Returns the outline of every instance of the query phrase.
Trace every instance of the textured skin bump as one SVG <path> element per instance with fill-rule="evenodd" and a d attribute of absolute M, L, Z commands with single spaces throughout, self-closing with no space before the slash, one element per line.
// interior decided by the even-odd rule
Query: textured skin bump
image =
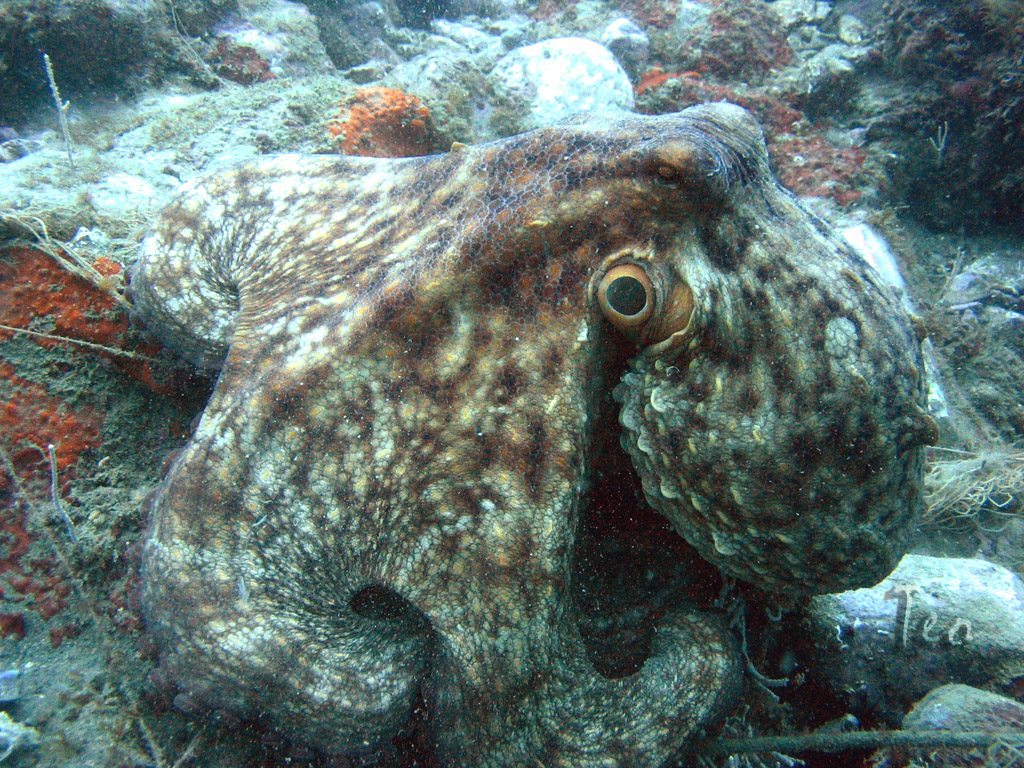
<path fill-rule="evenodd" d="M 328 753 L 370 752 L 400 731 L 422 690 L 442 764 L 476 768 L 662 766 L 732 702 L 740 676 L 735 646 L 715 617 L 679 610 L 662 617 L 649 660 L 629 678 L 603 679 L 589 663 L 575 624 L 570 577 L 580 506 L 600 442 L 593 433 L 617 381 L 624 441 L 650 500 L 709 560 L 770 590 L 811 592 L 871 581 L 896 557 L 919 490 L 920 444 L 926 437 L 917 346 L 901 309 L 858 258 L 771 178 L 761 133 L 745 110 L 719 103 L 658 117 L 629 116 L 543 130 L 434 157 L 396 160 L 285 156 L 260 160 L 189 184 L 153 224 L 131 282 L 137 312 L 154 334 L 196 364 L 220 370 L 217 385 L 199 424 L 153 500 L 142 563 L 146 617 L 160 649 L 160 674 L 190 702 L 261 720 Z M 603 274 L 625 262 L 643 269 L 654 294 L 652 317 L 624 335 L 604 319 L 596 295 Z"/>

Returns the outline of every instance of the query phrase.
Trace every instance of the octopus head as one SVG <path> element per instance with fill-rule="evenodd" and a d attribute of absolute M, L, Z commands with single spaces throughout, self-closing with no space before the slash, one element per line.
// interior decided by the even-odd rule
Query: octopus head
<path fill-rule="evenodd" d="M 703 556 L 727 573 L 768 591 L 799 595 L 836 591 L 879 581 L 901 555 L 919 503 L 923 445 L 934 441 L 935 423 L 925 414 L 920 346 L 905 308 L 886 283 L 825 224 L 795 201 L 770 175 L 761 132 L 746 111 L 726 105 L 708 105 L 700 134 L 638 150 L 637 158 L 661 190 L 655 199 L 675 225 L 628 243 L 607 257 L 592 283 L 592 294 L 605 317 L 641 347 L 614 394 L 622 406 L 623 443 L 642 479 L 645 496 Z"/>

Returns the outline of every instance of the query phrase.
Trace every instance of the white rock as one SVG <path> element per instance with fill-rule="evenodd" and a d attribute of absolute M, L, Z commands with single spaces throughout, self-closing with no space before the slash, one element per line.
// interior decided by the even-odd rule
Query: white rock
<path fill-rule="evenodd" d="M 857 715 L 858 707 L 870 708 L 896 723 L 910 705 L 933 687 L 950 682 L 1000 689 L 1024 669 L 1024 583 L 1009 569 L 981 560 L 907 555 L 889 577 L 874 587 L 813 598 L 806 614 L 816 656 L 814 665 Z"/>
<path fill-rule="evenodd" d="M 867 224 L 860 223 L 842 230 L 840 234 L 866 262 L 870 264 L 899 294 L 904 304 L 913 312 L 914 308 L 910 302 L 909 293 L 906 282 L 902 275 L 897 260 L 883 237 Z"/>
<path fill-rule="evenodd" d="M 778 14 L 787 30 L 793 27 L 805 24 L 813 24 L 823 21 L 832 9 L 830 3 L 819 0 L 778 0 L 770 5 L 772 10 Z"/>
<path fill-rule="evenodd" d="M 130 215 L 141 216 L 148 216 L 164 199 L 163 193 L 158 191 L 144 178 L 126 173 L 114 173 L 102 181 L 89 187 L 89 199 L 97 214 L 114 219 L 123 219 Z"/>
<path fill-rule="evenodd" d="M 860 223 L 842 230 L 840 234 L 866 262 L 870 264 L 897 293 L 905 307 L 913 314 L 917 314 L 917 308 L 911 298 L 908 287 L 895 256 L 882 236 L 867 224 Z M 928 391 L 928 411 L 936 418 L 944 419 L 950 415 L 949 407 L 934 347 L 930 339 L 925 339 L 922 343 L 922 353 L 925 364 L 925 372 Z"/>
<path fill-rule="evenodd" d="M 468 25 L 455 22 L 444 19 L 435 19 L 430 22 L 431 31 L 435 34 L 449 39 L 458 43 L 471 51 L 476 52 L 484 51 L 501 45 L 500 38 Z"/>
<path fill-rule="evenodd" d="M 574 114 L 593 114 L 632 109 L 635 104 L 633 90 L 626 73 L 609 50 L 596 42 L 578 37 L 566 37 L 547 40 L 513 50 L 499 61 L 489 75 L 491 82 L 502 103 L 503 132 L 518 132 L 556 123 Z"/>
<path fill-rule="evenodd" d="M 271 72 L 276 76 L 291 76 L 328 71 L 334 68 L 320 40 L 315 19 L 305 5 L 287 0 L 241 0 L 237 15 L 233 14 L 212 29 L 215 35 L 228 35 L 234 45 L 251 47 L 270 64 Z"/>
<path fill-rule="evenodd" d="M 646 33 L 636 24 L 627 18 L 621 17 L 612 21 L 602 34 L 601 43 L 609 49 L 631 76 L 639 77 L 648 59 L 650 45 L 650 41 Z"/>
<path fill-rule="evenodd" d="M 860 45 L 864 42 L 868 35 L 868 30 L 865 24 L 857 18 L 849 14 L 844 14 L 839 18 L 838 29 L 838 35 L 841 41 L 850 45 Z"/>

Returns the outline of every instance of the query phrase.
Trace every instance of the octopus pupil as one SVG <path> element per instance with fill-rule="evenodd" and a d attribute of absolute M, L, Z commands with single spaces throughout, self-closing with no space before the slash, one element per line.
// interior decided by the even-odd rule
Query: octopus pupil
<path fill-rule="evenodd" d="M 617 312 L 625 316 L 633 316 L 641 312 L 647 304 L 647 293 L 645 288 L 639 280 L 631 276 L 623 276 L 615 279 L 609 284 L 606 294 L 608 305 Z"/>

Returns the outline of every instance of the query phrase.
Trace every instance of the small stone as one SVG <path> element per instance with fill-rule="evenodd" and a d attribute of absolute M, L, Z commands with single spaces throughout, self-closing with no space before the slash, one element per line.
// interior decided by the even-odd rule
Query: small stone
<path fill-rule="evenodd" d="M 828 15 L 831 9 L 830 3 L 819 0 L 778 0 L 771 5 L 773 11 L 778 14 L 787 30 L 791 28 L 805 24 L 815 24 L 824 20 Z"/>
<path fill-rule="evenodd" d="M 27 726 L 20 722 L 12 720 L 6 712 L 0 711 L 0 748 L 2 752 L 0 756 L 0 762 L 6 759 L 12 752 L 22 747 L 38 746 L 40 742 L 38 731 L 34 728 Z"/>
<path fill-rule="evenodd" d="M 38 141 L 17 138 L 0 143 L 0 162 L 6 163 L 19 159 L 41 148 L 42 144 Z"/>
<path fill-rule="evenodd" d="M 17 701 L 20 697 L 20 687 L 21 669 L 9 669 L 0 671 L 0 703 L 11 703 Z"/>
<path fill-rule="evenodd" d="M 639 77 L 646 65 L 649 55 L 650 41 L 644 30 L 627 18 L 621 17 L 611 22 L 602 34 L 601 41 L 613 54 L 623 67 L 634 79 Z"/>
<path fill-rule="evenodd" d="M 861 45 L 866 39 L 868 35 L 868 30 L 865 24 L 857 18 L 849 14 L 844 14 L 839 18 L 838 29 L 838 35 L 841 41 L 850 45 Z"/>
<path fill-rule="evenodd" d="M 230 37 L 234 46 L 251 48 L 261 58 L 267 61 L 274 76 L 293 76 L 331 70 L 333 66 L 320 40 L 315 19 L 305 5 L 285 0 L 241 0 L 237 14 L 233 14 L 213 28 L 213 35 Z"/>

